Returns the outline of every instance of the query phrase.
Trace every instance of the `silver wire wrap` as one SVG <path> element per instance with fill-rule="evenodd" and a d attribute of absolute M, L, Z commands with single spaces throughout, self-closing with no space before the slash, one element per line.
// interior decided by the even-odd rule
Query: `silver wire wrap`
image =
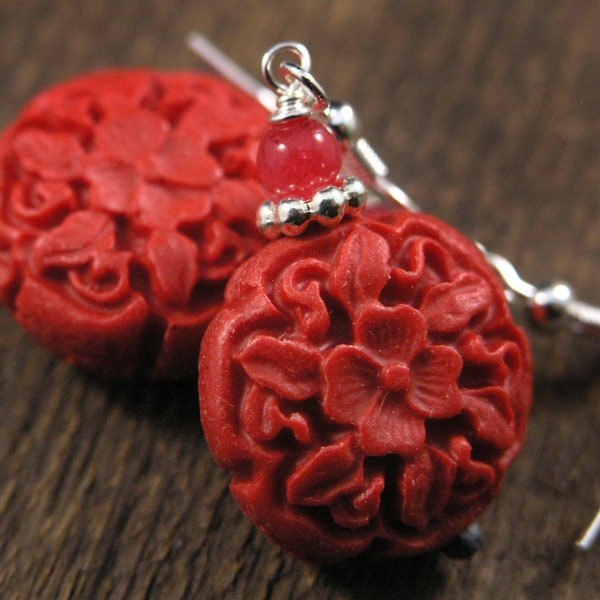
<path fill-rule="evenodd" d="M 310 54 L 304 45 L 293 42 L 282 42 L 269 50 L 263 57 L 261 67 L 264 80 L 277 94 L 276 109 L 270 117 L 271 121 L 278 122 L 297 117 L 310 115 L 315 112 L 326 115 L 329 108 L 330 103 L 324 90 L 310 72 L 311 64 Z M 299 59 L 300 64 L 287 60 L 276 62 L 276 58 L 285 54 L 292 55 Z M 276 64 L 283 80 L 279 80 L 275 71 Z"/>

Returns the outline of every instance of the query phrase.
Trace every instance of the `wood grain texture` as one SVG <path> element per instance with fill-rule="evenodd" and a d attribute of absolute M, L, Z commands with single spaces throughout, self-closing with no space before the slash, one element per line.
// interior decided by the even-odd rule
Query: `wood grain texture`
<path fill-rule="evenodd" d="M 534 339 L 537 366 L 536 399 L 526 446 L 509 474 L 502 495 L 480 522 L 487 535 L 485 548 L 469 561 L 458 562 L 437 554 L 374 565 L 361 562 L 318 568 L 293 560 L 264 538 L 241 514 L 227 492 L 228 477 L 215 466 L 201 433 L 195 385 L 126 385 L 103 382 L 59 362 L 26 337 L 4 309 L 0 313 L 0 597 L 10 599 L 180 598 L 293 599 L 409 598 L 414 599 L 600 599 L 600 546 L 586 554 L 576 553 L 572 544 L 600 506 L 600 344 L 577 342 L 564 336 Z M 27 99 L 54 82 L 103 66 L 138 65 L 177 69 L 201 66 L 182 43 L 189 29 L 199 29 L 254 74 L 264 50 L 284 38 L 302 40 L 312 51 L 315 74 L 333 97 L 349 100 L 360 113 L 367 136 L 392 167 L 393 176 L 422 207 L 513 260 L 527 277 L 537 282 L 558 278 L 569 280 L 584 298 L 600 303 L 600 4 L 595 0 L 371 0 L 366 4 L 340 0 L 246 1 L 28 0 L 0 3 L 0 126 L 7 126 Z"/>

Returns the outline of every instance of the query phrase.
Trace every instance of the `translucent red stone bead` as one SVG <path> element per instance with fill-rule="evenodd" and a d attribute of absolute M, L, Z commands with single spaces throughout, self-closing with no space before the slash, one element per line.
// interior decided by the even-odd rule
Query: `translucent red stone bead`
<path fill-rule="evenodd" d="M 299 117 L 273 124 L 270 130 L 262 140 L 257 153 L 257 166 L 260 178 L 264 186 L 272 193 L 279 197 L 296 196 L 306 198 L 325 186 L 336 184 L 342 164 L 341 150 L 338 141 L 325 125 L 310 117 Z"/>

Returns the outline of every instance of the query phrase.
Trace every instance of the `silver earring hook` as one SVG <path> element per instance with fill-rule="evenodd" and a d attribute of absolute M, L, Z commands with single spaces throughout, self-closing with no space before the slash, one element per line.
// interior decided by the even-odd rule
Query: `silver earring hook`
<path fill-rule="evenodd" d="M 269 88 L 263 85 L 243 69 L 227 55 L 211 42 L 208 38 L 197 32 L 192 32 L 187 35 L 186 41 L 189 48 L 208 65 L 247 94 L 253 97 L 269 111 L 273 112 L 276 108 L 277 95 Z"/>
<path fill-rule="evenodd" d="M 489 264 L 496 270 L 505 287 L 507 299 L 510 303 L 525 302 L 532 320 L 539 326 L 556 326 L 556 322 L 564 324 L 574 333 L 600 339 L 600 308 L 577 300 L 570 286 L 561 282 L 543 288 L 539 288 L 523 280 L 516 269 L 508 259 L 489 251 L 479 243 L 480 248 Z M 341 140 L 349 142 L 352 156 L 358 168 L 367 172 L 370 176 L 375 193 L 413 212 L 420 211 L 418 205 L 400 188 L 387 178 L 388 168 L 368 142 L 363 137 L 353 138 L 356 134 L 355 116 L 350 105 L 331 102 L 327 111 L 328 123 Z M 262 85 L 249 75 L 201 34 L 194 32 L 187 37 L 188 47 L 224 77 L 255 98 L 272 113 L 277 106 L 277 93 Z M 310 56 L 304 46 L 296 43 L 285 42 L 274 47 L 271 51 L 290 50 L 300 58 L 300 65 L 289 66 L 286 62 L 283 77 L 290 76 L 302 84 L 303 75 L 295 67 L 307 73 L 310 69 Z M 600 536 L 600 511 L 575 545 L 580 549 L 589 550 Z M 271 74 L 274 55 L 266 66 L 263 58 L 263 70 Z M 271 85 L 276 89 L 286 85 L 274 77 Z M 304 55 L 304 50 L 308 56 L 308 63 Z"/>
<path fill-rule="evenodd" d="M 269 119 L 274 122 L 282 121 L 301 116 L 306 116 L 314 113 L 323 114 L 326 118 L 330 106 L 330 102 L 323 88 L 310 72 L 311 62 L 310 54 L 304 45 L 296 42 L 284 42 L 274 46 L 264 54 L 261 65 L 264 80 L 278 96 L 276 109 Z M 298 62 L 282 59 L 287 56 L 294 56 Z M 276 71 L 283 77 L 283 81 L 277 78 Z"/>
<path fill-rule="evenodd" d="M 539 326 L 550 325 L 555 326 L 555 321 L 566 322 L 569 329 L 578 334 L 583 334 L 600 339 L 600 308 L 577 300 L 572 290 L 567 284 L 560 282 L 544 288 L 539 288 L 523 280 L 512 263 L 498 254 L 488 251 L 483 245 L 478 244 L 488 262 L 494 267 L 504 284 L 509 303 L 524 301 L 528 307 L 533 320 L 540 319 L 537 315 L 547 313 L 548 322 L 535 322 Z M 357 127 L 353 125 L 345 127 L 350 121 L 355 122 L 353 110 L 346 104 L 331 102 L 328 112 L 329 124 L 338 137 L 351 143 L 351 151 L 359 169 L 366 170 L 373 182 L 376 193 L 414 212 L 419 212 L 420 208 L 405 192 L 387 178 L 388 168 L 365 138 L 352 139 Z M 199 33 L 193 32 L 188 37 L 188 46 L 218 72 L 255 98 L 273 112 L 278 96 L 270 89 L 260 84 L 217 48 L 206 38 Z M 305 46 L 296 42 L 284 42 L 271 48 L 262 59 L 265 78 L 268 72 L 274 88 L 283 92 L 287 89 L 286 84 L 272 76 L 276 56 L 286 52 L 299 58 L 301 65 L 284 61 L 284 72 L 294 81 L 315 92 L 315 97 L 323 96 L 323 103 L 326 96 L 321 87 L 308 72 L 311 64 L 310 56 Z"/>
<path fill-rule="evenodd" d="M 600 536 L 600 509 L 594 519 L 588 528 L 581 537 L 576 543 L 577 548 L 584 550 L 590 550 L 595 542 Z"/>

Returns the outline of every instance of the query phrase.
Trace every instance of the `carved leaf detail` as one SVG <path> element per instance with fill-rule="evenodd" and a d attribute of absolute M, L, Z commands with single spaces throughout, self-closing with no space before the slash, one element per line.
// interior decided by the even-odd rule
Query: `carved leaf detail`
<path fill-rule="evenodd" d="M 289 477 L 286 484 L 287 498 L 290 503 L 308 506 L 315 505 L 326 505 L 332 503 L 339 497 L 362 488 L 364 480 L 364 475 L 362 464 L 358 459 L 353 447 L 352 438 L 349 436 L 336 444 L 322 447 L 314 454 Z"/>
<path fill-rule="evenodd" d="M 306 417 L 299 412 L 294 412 L 287 414 L 281 409 L 278 395 L 266 393 L 258 386 L 252 386 L 245 400 L 241 413 L 244 426 L 252 438 L 258 441 L 272 441 L 285 429 L 291 430 L 295 438 L 302 444 L 308 444 L 311 440 L 312 436 L 309 422 Z"/>
<path fill-rule="evenodd" d="M 491 289 L 482 278 L 473 273 L 462 273 L 454 281 L 441 283 L 431 288 L 426 295 L 420 308 L 427 322 L 428 328 L 434 331 L 445 332 L 453 332 L 463 330 L 472 318 L 486 309 L 492 301 Z"/>
<path fill-rule="evenodd" d="M 404 523 L 421 531 L 425 530 L 432 518 L 441 516 L 449 499 L 457 470 L 456 462 L 440 450 L 428 445 L 416 456 L 407 462 L 401 482 L 402 512 L 402 519 Z"/>
<path fill-rule="evenodd" d="M 357 228 L 349 236 L 340 249 L 338 259 L 333 272 L 331 283 L 331 290 L 345 305 L 347 309 L 351 314 L 365 302 L 378 298 L 389 279 L 390 268 L 388 264 L 390 252 L 388 244 L 380 235 L 366 229 Z"/>
<path fill-rule="evenodd" d="M 237 356 L 248 376 L 256 383 L 272 390 L 281 396 L 293 400 L 304 400 L 318 393 L 320 386 L 320 356 L 317 351 L 298 342 L 290 341 L 282 341 L 271 336 L 259 334 L 251 339 Z"/>
<path fill-rule="evenodd" d="M 147 247 L 147 257 L 149 262 L 153 285 L 156 295 L 166 304 L 172 304 L 183 307 L 187 306 L 198 279 L 199 272 L 197 248 L 195 244 L 188 238 L 176 232 L 166 231 L 154 231 L 150 237 Z"/>
<path fill-rule="evenodd" d="M 79 211 L 71 214 L 57 227 L 39 237 L 34 247 L 32 255 L 34 263 L 39 270 L 49 267 L 65 268 L 78 266 L 86 263 L 94 256 L 113 249 L 116 243 L 114 222 L 106 215 L 89 211 Z"/>

